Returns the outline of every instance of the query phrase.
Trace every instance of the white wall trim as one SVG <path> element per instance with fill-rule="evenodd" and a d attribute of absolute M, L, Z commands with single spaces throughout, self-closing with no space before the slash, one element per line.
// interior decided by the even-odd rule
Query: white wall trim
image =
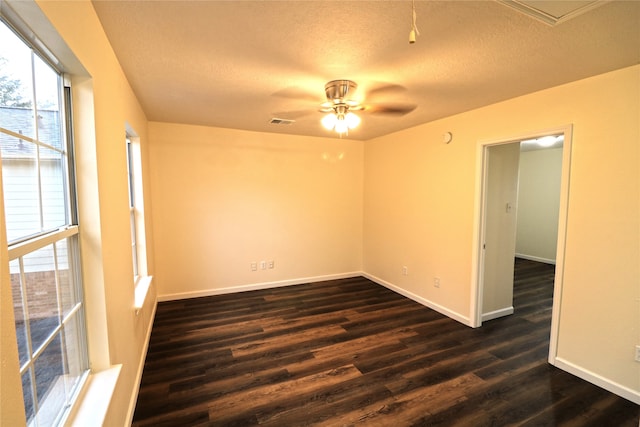
<path fill-rule="evenodd" d="M 370 280 L 412 300 L 418 303 L 434 310 L 467 326 L 472 326 L 471 321 L 468 317 L 456 312 L 413 293 L 384 280 L 370 274 L 362 272 L 362 275 Z"/>
<path fill-rule="evenodd" d="M 470 305 L 470 326 L 475 327 L 481 327 L 483 319 L 482 312 L 484 264 L 482 247 L 484 236 L 483 224 L 484 218 L 484 185 L 486 178 L 486 166 L 485 151 L 488 146 L 515 142 L 534 137 L 563 133 L 564 137 L 558 227 L 558 235 L 556 255 L 556 268 L 554 280 L 554 291 L 550 337 L 549 362 L 553 364 L 557 351 L 562 293 L 564 274 L 564 263 L 568 210 L 568 203 L 570 188 L 570 179 L 572 140 L 572 124 L 561 126 L 536 132 L 532 131 L 506 138 L 479 140 L 476 146 L 476 179 L 473 232 L 471 292 Z"/>
<path fill-rule="evenodd" d="M 107 412 L 112 400 L 121 371 L 122 364 L 114 365 L 107 369 L 97 372 L 91 372 L 85 387 L 76 401 L 75 406 L 68 418 L 63 424 L 68 427 L 99 426 L 105 425 L 105 420 Z"/>
<path fill-rule="evenodd" d="M 156 312 L 157 308 L 157 300 L 154 301 L 146 334 L 143 344 L 143 347 L 138 365 L 136 376 L 136 380 L 134 384 L 135 388 L 131 396 L 127 416 L 127 426 L 132 424 L 135 408 L 137 401 L 144 367 L 146 362 L 146 355 L 147 355 Z M 137 315 L 140 309 L 136 309 L 136 313 Z"/>
<path fill-rule="evenodd" d="M 557 352 L 560 330 L 560 319 L 562 304 L 562 294 L 564 279 L 564 261 L 566 249 L 569 195 L 570 191 L 570 179 L 573 131 L 573 125 L 566 125 L 563 130 L 564 134 L 562 166 L 561 177 L 560 202 L 558 220 L 558 238 L 556 250 L 556 266 L 554 278 L 554 289 L 550 335 L 549 362 L 554 365 Z"/>
<path fill-rule="evenodd" d="M 156 300 L 160 302 L 219 295 L 289 286 L 308 283 L 322 282 L 323 281 L 350 278 L 361 276 L 366 278 L 397 293 L 436 311 L 461 323 L 467 326 L 472 326 L 469 318 L 463 315 L 422 297 L 412 293 L 393 284 L 377 277 L 362 271 L 355 271 L 344 273 L 310 277 L 278 281 L 257 283 L 237 286 L 189 292 L 159 295 Z"/>
<path fill-rule="evenodd" d="M 137 281 L 135 284 L 134 300 L 134 304 L 135 314 L 138 315 L 140 311 L 144 306 L 151 284 L 153 276 L 139 276 Z"/>
<path fill-rule="evenodd" d="M 482 322 L 487 321 L 502 317 L 513 314 L 514 312 L 514 308 L 515 307 L 512 306 L 482 314 Z"/>
<path fill-rule="evenodd" d="M 639 405 L 640 405 L 640 391 L 631 389 L 608 379 L 570 362 L 560 357 L 556 357 L 554 365 L 558 368 L 615 394 Z"/>
<path fill-rule="evenodd" d="M 363 276 L 361 271 L 336 274 L 284 280 L 283 281 L 263 282 L 222 288 L 208 289 L 206 290 L 160 295 L 156 298 L 158 302 L 178 300 L 183 299 L 203 297 L 265 289 L 281 287 L 309 283 Z"/>
<path fill-rule="evenodd" d="M 549 264 L 555 265 L 557 260 L 553 259 L 548 259 L 535 256 L 517 253 L 514 255 L 518 258 L 544 263 Z"/>

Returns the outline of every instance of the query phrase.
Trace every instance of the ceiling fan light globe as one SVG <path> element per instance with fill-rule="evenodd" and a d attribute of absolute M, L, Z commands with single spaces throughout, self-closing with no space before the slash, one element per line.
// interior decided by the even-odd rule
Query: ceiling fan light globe
<path fill-rule="evenodd" d="M 345 120 L 347 125 L 349 129 L 353 129 L 359 125 L 361 121 L 360 117 L 355 114 L 351 112 L 350 112 L 345 115 Z"/>
<path fill-rule="evenodd" d="M 341 120 L 337 120 L 335 124 L 335 131 L 341 134 L 342 134 L 348 131 L 349 127 L 347 121 L 343 119 Z"/>
<path fill-rule="evenodd" d="M 337 120 L 337 116 L 333 113 L 330 113 L 323 117 L 321 121 L 322 125 L 328 130 L 332 130 L 336 125 Z"/>

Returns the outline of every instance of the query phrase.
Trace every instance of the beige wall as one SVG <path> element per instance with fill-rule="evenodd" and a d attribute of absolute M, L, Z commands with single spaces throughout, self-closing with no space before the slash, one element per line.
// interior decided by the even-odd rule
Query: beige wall
<path fill-rule="evenodd" d="M 516 249 L 516 254 L 525 258 L 545 262 L 555 262 L 558 230 L 558 215 L 560 203 L 560 188 L 562 164 L 562 148 L 522 151 L 520 158 L 519 188 L 518 199 Z"/>
<path fill-rule="evenodd" d="M 469 312 L 474 197 L 476 170 L 475 130 L 456 124 L 456 118 L 451 118 L 365 142 L 364 241 L 363 270 L 375 278 L 392 284 L 405 291 L 444 308 L 462 320 L 468 320 Z M 453 130 L 453 141 L 446 146 L 442 141 L 442 133 Z M 440 277 L 440 288 L 433 287 L 434 277 Z M 401 266 L 408 266 L 408 275 L 402 275 Z"/>
<path fill-rule="evenodd" d="M 122 364 L 122 369 L 108 414 L 109 425 L 125 425 L 128 421 L 138 385 L 138 377 L 155 302 L 155 291 L 153 287 L 147 304 L 137 316 L 134 309 L 134 293 L 128 207 L 127 168 L 125 146 L 125 124 L 129 123 L 139 135 L 143 149 L 143 168 L 148 169 L 146 148 L 147 130 L 146 118 L 129 85 L 109 44 L 90 2 L 38 2 L 39 9 L 31 3 L 22 3 L 29 23 L 37 33 L 43 29 L 33 17 L 43 13 L 84 68 L 81 75 L 74 75 L 76 134 L 78 162 L 81 227 L 81 239 L 83 247 L 83 265 L 87 302 L 92 367 L 100 371 L 112 364 Z M 15 334 L 12 341 L 5 339 L 5 328 L 12 327 L 11 311 L 5 309 L 6 276 L 3 262 L 2 297 L 2 423 L 19 418 L 5 418 L 5 411 L 11 406 L 4 388 L 20 391 L 19 377 L 6 375 L 4 369 L 16 370 L 18 361 L 15 355 Z M 49 46 L 56 55 L 63 50 L 59 44 Z M 52 41 L 51 30 L 44 29 L 48 33 L 42 37 L 48 41 Z M 153 256 L 150 252 L 149 261 L 151 272 Z M 5 248 L 7 240 L 3 237 L 0 243 Z M 7 353 L 13 360 L 4 360 Z M 151 242 L 151 233 L 146 236 Z M 145 202 L 149 203 L 148 193 Z"/>
<path fill-rule="evenodd" d="M 149 127 L 157 285 L 160 298 L 175 298 L 224 292 L 268 283 L 296 281 L 307 278 L 317 278 L 360 271 L 362 263 L 362 143 L 345 139 L 300 137 L 151 122 Z M 251 271 L 250 263 L 274 260 L 274 269 Z"/>
<path fill-rule="evenodd" d="M 502 140 L 569 124 L 574 126 L 565 258 L 564 284 L 559 325 L 558 359 L 569 362 L 588 374 L 602 377 L 640 396 L 640 365 L 633 360 L 634 346 L 640 342 L 640 196 L 640 129 L 638 125 L 640 114 L 640 66 L 635 66 L 514 99 L 365 142 L 364 235 L 364 271 L 433 304 L 459 314 L 463 320 L 469 320 L 473 280 L 474 221 L 477 214 L 474 196 L 478 187 L 477 158 L 479 141 Z M 448 145 L 442 144 L 442 133 L 453 132 L 453 141 Z M 433 286 L 433 276 L 441 277 L 440 289 Z M 409 276 L 401 275 L 401 264 L 409 267 Z"/>

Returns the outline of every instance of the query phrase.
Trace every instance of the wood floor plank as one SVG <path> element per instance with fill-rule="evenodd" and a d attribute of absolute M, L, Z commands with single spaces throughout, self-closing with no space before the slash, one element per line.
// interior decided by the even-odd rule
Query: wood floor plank
<path fill-rule="evenodd" d="M 360 360 L 366 360 L 380 354 L 384 354 L 406 348 L 402 343 L 383 343 L 370 347 L 364 348 L 358 351 L 349 353 L 336 352 L 332 353 L 325 353 L 323 358 L 319 358 L 317 354 L 313 354 L 313 357 L 296 363 L 288 364 L 286 369 L 294 376 L 302 376 L 328 369 L 333 366 L 340 366 L 346 364 L 356 364 Z"/>
<path fill-rule="evenodd" d="M 420 387 L 413 387 L 401 393 L 394 393 L 397 397 L 397 402 L 402 405 L 402 410 L 394 416 L 394 421 L 406 424 L 410 424 L 415 420 L 427 415 L 443 411 L 461 402 L 468 400 L 468 396 L 477 387 L 481 386 L 482 380 L 471 373 L 467 373 L 430 385 L 424 385 Z"/>
<path fill-rule="evenodd" d="M 346 365 L 320 373 L 298 379 L 267 385 L 263 385 L 241 393 L 232 392 L 218 398 L 215 405 L 210 408 L 209 416 L 212 421 L 221 421 L 229 414 L 246 412 L 263 413 L 273 406 L 273 400 L 279 396 L 287 396 L 277 405 L 278 411 L 285 412 L 289 408 L 298 407 L 319 395 L 327 394 L 333 387 L 343 387 L 346 382 L 362 375 L 353 365 Z"/>
<path fill-rule="evenodd" d="M 475 330 L 361 277 L 209 297 L 158 303 L 132 426 L 368 426 L 573 426 L 638 427 L 640 417 L 639 406 L 547 364 L 554 275 L 554 266 L 516 258 L 513 315 L 486 322 Z"/>
<path fill-rule="evenodd" d="M 290 332 L 283 336 L 279 336 L 261 339 L 257 337 L 249 341 L 245 341 L 236 345 L 231 346 L 231 351 L 234 357 L 240 357 L 257 353 L 263 354 L 275 351 L 283 347 L 288 347 L 302 345 L 305 343 L 314 342 L 327 336 L 335 337 L 348 334 L 341 325 L 328 325 L 304 329 L 303 331 Z"/>
<path fill-rule="evenodd" d="M 353 406 L 349 411 L 336 414 L 325 420 L 320 420 L 312 424 L 317 427 L 355 426 L 358 425 L 376 427 L 382 427 L 392 425 L 401 427 L 402 423 L 389 423 L 393 418 L 393 413 L 388 409 L 397 406 L 396 399 L 391 397 L 382 400 L 357 406 Z"/>
<path fill-rule="evenodd" d="M 258 419 L 261 425 L 288 426 L 309 425 L 333 419 L 336 414 L 349 412 L 354 408 L 365 406 L 374 403 L 378 403 L 392 397 L 391 392 L 383 386 L 378 384 L 372 384 L 365 378 L 361 376 L 344 382 L 332 387 L 326 387 L 317 391 L 301 403 L 284 408 L 271 406 L 258 414 Z"/>
<path fill-rule="evenodd" d="M 399 344 L 401 339 L 407 337 L 414 336 L 415 332 L 409 329 L 403 328 L 399 328 L 371 335 L 357 336 L 347 340 L 328 345 L 316 347 L 313 351 L 314 356 L 318 359 L 333 357 L 334 354 L 356 354 L 367 350 L 377 346 L 382 343 L 391 344 Z"/>

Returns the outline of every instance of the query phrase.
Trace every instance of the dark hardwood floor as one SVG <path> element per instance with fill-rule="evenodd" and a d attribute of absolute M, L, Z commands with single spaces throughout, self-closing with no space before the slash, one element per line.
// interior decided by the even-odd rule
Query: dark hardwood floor
<path fill-rule="evenodd" d="M 487 322 L 480 328 L 474 330 L 363 278 L 356 278 L 158 304 L 134 419 L 133 426 L 307 426 L 499 426 L 514 425 L 537 426 L 639 426 L 639 406 L 547 364 L 554 266 L 517 259 L 514 295 L 515 315 Z"/>

